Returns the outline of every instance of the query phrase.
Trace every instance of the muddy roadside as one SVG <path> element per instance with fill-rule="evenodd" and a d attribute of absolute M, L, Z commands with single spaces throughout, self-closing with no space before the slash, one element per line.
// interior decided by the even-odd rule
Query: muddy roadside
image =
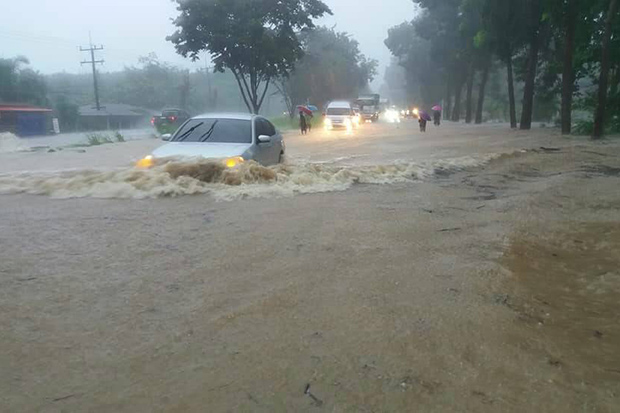
<path fill-rule="evenodd" d="M 461 182 L 474 188 L 480 193 L 479 199 L 493 201 L 496 211 L 505 214 L 506 231 L 501 257 L 496 261 L 504 275 L 494 282 L 493 298 L 497 305 L 508 309 L 513 316 L 508 329 L 503 329 L 507 345 L 517 350 L 522 361 L 534 362 L 521 386 L 521 398 L 514 398 L 515 387 L 495 400 L 506 401 L 513 397 L 511 405 L 516 410 L 526 406 L 539 411 L 615 411 L 620 401 L 620 327 L 618 323 L 620 287 L 620 149 L 612 143 L 559 148 L 542 147 L 526 154 L 497 162 L 479 173 L 463 177 Z M 539 400 L 541 394 L 548 395 Z"/>
<path fill-rule="evenodd" d="M 138 201 L 78 199 L 61 201 L 18 194 L 1 198 L 0 235 L 4 248 L 0 253 L 0 328 L 0 367 L 12 373 L 0 376 L 0 399 L 8 411 L 284 411 L 615 411 L 620 390 L 617 367 L 620 342 L 617 322 L 619 190 L 620 148 L 614 144 L 587 144 L 571 147 L 547 147 L 498 159 L 482 168 L 441 174 L 427 182 L 386 185 L 358 185 L 345 192 L 216 204 L 202 197 Z"/>

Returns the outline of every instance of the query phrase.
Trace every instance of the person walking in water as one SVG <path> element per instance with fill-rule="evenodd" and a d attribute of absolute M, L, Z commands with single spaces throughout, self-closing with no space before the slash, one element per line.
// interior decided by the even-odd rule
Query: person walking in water
<path fill-rule="evenodd" d="M 434 126 L 440 126 L 441 122 L 442 110 L 441 106 L 437 105 L 435 105 L 432 109 L 433 111 Z"/>
<path fill-rule="evenodd" d="M 421 116 L 419 118 L 420 131 L 422 132 L 426 132 L 427 119 L 425 117 Z"/>
<path fill-rule="evenodd" d="M 308 129 L 308 123 L 303 112 L 301 111 L 299 112 L 300 118 L 300 124 L 301 134 L 303 135 L 307 133 Z"/>

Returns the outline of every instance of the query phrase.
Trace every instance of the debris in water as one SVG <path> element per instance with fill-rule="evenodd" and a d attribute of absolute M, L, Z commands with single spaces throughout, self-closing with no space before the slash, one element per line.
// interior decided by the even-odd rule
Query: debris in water
<path fill-rule="evenodd" d="M 507 294 L 497 294 L 496 296 L 495 294 L 494 300 L 496 304 L 505 305 L 507 305 L 509 299 L 509 295 Z"/>
<path fill-rule="evenodd" d="M 439 230 L 438 232 L 450 232 L 459 231 L 463 229 L 458 227 L 456 228 L 448 228 Z"/>
<path fill-rule="evenodd" d="M 317 407 L 319 407 L 323 405 L 323 401 L 319 399 L 310 392 L 310 383 L 308 383 L 305 388 L 304 393 L 304 394 L 309 396 L 313 401 Z"/>
<path fill-rule="evenodd" d="M 71 394 L 69 395 L 53 399 L 53 402 L 56 402 L 66 400 L 72 398 L 76 396 L 75 394 Z"/>

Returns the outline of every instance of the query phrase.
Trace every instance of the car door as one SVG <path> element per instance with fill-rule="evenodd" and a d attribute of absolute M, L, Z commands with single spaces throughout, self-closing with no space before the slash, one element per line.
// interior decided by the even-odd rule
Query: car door
<path fill-rule="evenodd" d="M 257 117 L 255 120 L 255 137 L 254 137 L 256 144 L 256 161 L 265 165 L 269 165 L 277 163 L 279 159 L 278 142 L 274 139 L 276 134 L 275 129 L 271 123 L 262 117 Z M 272 139 L 271 141 L 262 143 L 257 138 L 262 135 L 270 136 Z"/>
<path fill-rule="evenodd" d="M 269 156 L 271 163 L 276 164 L 280 162 L 281 156 L 283 152 L 283 140 L 282 135 L 278 132 L 273 124 L 269 120 L 264 119 L 267 133 L 272 139 L 271 143 L 272 145 Z"/>

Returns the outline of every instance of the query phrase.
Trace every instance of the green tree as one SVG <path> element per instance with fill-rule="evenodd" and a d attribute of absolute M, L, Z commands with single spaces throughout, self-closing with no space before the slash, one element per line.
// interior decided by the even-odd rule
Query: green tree
<path fill-rule="evenodd" d="M 508 96 L 509 112 L 509 116 L 511 127 L 516 129 L 517 125 L 514 72 L 513 63 L 515 54 L 522 48 L 525 40 L 525 30 L 526 8 L 522 7 L 522 3 L 518 0 L 484 0 L 482 7 L 482 14 L 483 26 L 489 46 L 493 52 L 506 66 L 506 76 Z"/>
<path fill-rule="evenodd" d="M 187 88 L 185 73 L 181 69 L 160 61 L 156 54 L 152 53 L 139 59 L 139 65 L 125 68 L 120 79 L 113 85 L 107 85 L 111 90 L 112 100 L 121 103 L 158 110 L 168 106 L 182 106 L 183 87 Z M 191 90 L 187 89 L 184 93 L 189 94 Z"/>
<path fill-rule="evenodd" d="M 441 2 L 430 0 L 412 0 L 425 10 L 413 23 L 418 36 L 429 41 L 431 58 L 435 69 L 442 73 L 446 94 L 444 104 L 444 115 L 453 120 L 459 120 L 461 109 L 461 94 L 467 79 L 469 65 L 471 56 L 470 52 L 471 38 L 463 33 L 463 26 L 462 0 L 446 0 Z M 454 105 L 451 104 L 454 95 Z"/>
<path fill-rule="evenodd" d="M 167 39 L 174 44 L 178 53 L 185 57 L 197 60 L 203 51 L 209 52 L 212 56 L 216 71 L 223 72 L 226 68 L 233 73 L 247 108 L 253 113 L 258 113 L 263 103 L 272 80 L 289 75 L 296 63 L 303 55 L 302 45 L 297 33 L 314 27 L 313 19 L 332 13 L 329 8 L 320 0 L 176 0 L 179 14 L 174 23 L 179 29 Z"/>
<path fill-rule="evenodd" d="M 390 29 L 385 43 L 388 48 L 397 59 L 398 64 L 405 70 L 405 77 L 406 91 L 405 102 L 399 103 L 408 105 L 413 103 L 428 108 L 441 101 L 445 90 L 445 69 L 435 62 L 431 49 L 432 42 L 419 36 L 416 29 L 417 19 L 412 22 L 404 23 Z"/>
<path fill-rule="evenodd" d="M 58 117 L 60 125 L 62 131 L 75 131 L 77 128 L 79 116 L 79 109 L 78 105 L 73 102 L 65 95 L 58 95 L 54 102 L 53 107 Z"/>
<path fill-rule="evenodd" d="M 18 103 L 26 103 L 43 106 L 48 105 L 47 92 L 47 86 L 44 77 L 34 70 L 28 67 L 29 62 L 27 58 L 22 56 L 10 59 L 0 59 L 0 101 Z"/>
<path fill-rule="evenodd" d="M 594 122 L 593 139 L 598 139 L 602 137 L 604 133 L 605 119 L 608 93 L 609 75 L 612 57 L 611 54 L 611 45 L 614 28 L 613 23 L 618 11 L 619 4 L 618 0 L 609 0 L 609 4 L 607 12 L 605 16 L 602 43 L 600 71 L 598 83 L 598 96 Z M 616 72 L 616 83 L 614 87 L 616 89 L 618 88 L 617 79 L 618 75 Z"/>
<path fill-rule="evenodd" d="M 374 59 L 369 59 L 360 52 L 358 43 L 347 34 L 323 27 L 319 27 L 314 30 L 302 34 L 301 39 L 304 49 L 304 57 L 298 61 L 294 70 L 285 82 L 290 101 L 290 105 L 295 107 L 299 104 L 304 104 L 308 101 L 314 104 L 321 105 L 338 98 L 356 98 L 360 92 L 365 90 L 376 74 L 377 63 Z"/>

